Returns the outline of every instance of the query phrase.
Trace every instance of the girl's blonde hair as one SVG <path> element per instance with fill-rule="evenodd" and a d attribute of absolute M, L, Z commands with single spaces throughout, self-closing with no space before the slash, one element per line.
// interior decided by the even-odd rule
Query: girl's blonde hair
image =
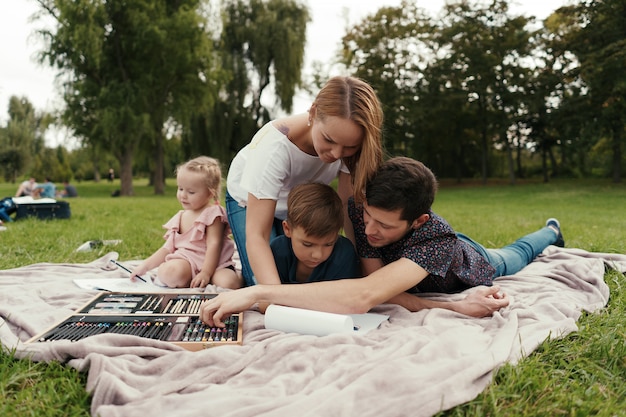
<path fill-rule="evenodd" d="M 199 156 L 184 163 L 178 166 L 176 170 L 176 176 L 183 169 L 191 172 L 203 174 L 205 184 L 212 194 L 216 202 L 220 202 L 220 194 L 222 186 L 222 177 L 220 164 L 217 159 L 205 156 Z"/>
<path fill-rule="evenodd" d="M 382 136 L 383 114 L 382 107 L 374 90 L 368 83 L 358 78 L 347 76 L 339 76 L 329 79 L 320 91 L 314 101 L 316 119 L 324 120 L 325 117 L 333 116 L 352 120 L 363 129 L 364 135 L 362 145 L 355 155 L 343 159 L 351 174 L 354 196 L 357 202 L 363 201 L 367 182 L 379 168 L 383 161 L 383 145 Z"/>

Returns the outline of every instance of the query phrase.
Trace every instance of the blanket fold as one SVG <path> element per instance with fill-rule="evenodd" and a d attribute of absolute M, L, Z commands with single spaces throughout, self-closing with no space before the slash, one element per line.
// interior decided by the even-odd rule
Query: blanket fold
<path fill-rule="evenodd" d="M 531 353 L 546 339 L 562 337 L 577 330 L 576 323 L 583 311 L 591 313 L 603 308 L 609 299 L 609 290 L 604 280 L 605 266 L 626 273 L 626 255 L 587 252 L 579 249 L 564 249 L 551 246 L 532 263 L 515 275 L 497 278 L 496 282 L 511 298 L 511 304 L 488 318 L 470 318 L 448 310 L 434 309 L 412 313 L 396 305 L 379 305 L 373 312 L 391 316 L 380 327 L 365 334 L 334 334 L 322 337 L 281 332 L 264 328 L 262 315 L 256 311 L 245 311 L 243 346 L 224 346 L 191 352 L 165 342 L 118 334 L 102 334 L 74 342 L 24 343 L 68 316 L 95 296 L 96 292 L 78 288 L 72 283 L 75 278 L 119 278 L 127 276 L 126 272 L 111 266 L 118 255 L 114 251 L 88 264 L 36 264 L 0 272 L 0 340 L 4 348 L 14 349 L 16 357 L 42 361 L 59 361 L 88 374 L 86 389 L 92 394 L 91 413 L 103 417 L 173 413 L 177 416 L 363 416 L 428 416 L 471 400 L 488 386 L 496 369 L 506 363 L 515 363 Z M 472 289 L 460 294 L 423 294 L 433 299 L 452 300 L 463 298 Z M 131 268 L 141 261 L 124 261 Z M 206 292 L 219 292 L 219 288 L 209 287 Z"/>

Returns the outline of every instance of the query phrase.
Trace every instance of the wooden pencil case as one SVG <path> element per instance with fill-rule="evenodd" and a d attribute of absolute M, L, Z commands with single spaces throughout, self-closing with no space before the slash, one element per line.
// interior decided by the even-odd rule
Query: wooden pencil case
<path fill-rule="evenodd" d="M 243 337 L 243 313 L 234 314 L 224 320 L 226 326 L 222 328 L 208 326 L 199 319 L 200 304 L 205 300 L 215 297 L 216 293 L 118 293 L 104 292 L 100 293 L 69 317 L 40 334 L 30 339 L 27 343 L 49 343 L 60 340 L 77 341 L 93 335 L 109 333 L 131 335 L 169 342 L 191 351 L 196 351 L 207 348 L 224 345 L 241 345 Z"/>

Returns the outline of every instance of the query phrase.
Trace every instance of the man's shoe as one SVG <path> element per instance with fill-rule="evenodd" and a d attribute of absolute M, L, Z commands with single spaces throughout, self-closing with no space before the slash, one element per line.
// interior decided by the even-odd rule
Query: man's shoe
<path fill-rule="evenodd" d="M 557 237 L 557 241 L 553 244 L 556 246 L 560 247 L 564 247 L 565 245 L 564 238 L 562 234 L 559 221 L 555 218 L 549 218 L 546 222 L 546 226 L 554 229 L 558 232 Z"/>

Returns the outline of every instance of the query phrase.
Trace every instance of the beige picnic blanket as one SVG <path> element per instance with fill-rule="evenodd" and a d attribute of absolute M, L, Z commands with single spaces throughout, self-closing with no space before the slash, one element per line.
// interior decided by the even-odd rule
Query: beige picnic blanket
<path fill-rule="evenodd" d="M 551 246 L 529 266 L 513 276 L 497 278 L 497 282 L 511 298 L 511 305 L 488 318 L 470 318 L 447 310 L 433 309 L 412 313 L 393 305 L 382 305 L 372 311 L 391 316 L 380 327 L 364 335 L 340 334 L 319 337 L 284 333 L 264 328 L 262 315 L 255 311 L 245 312 L 243 346 L 223 346 L 192 353 L 167 343 L 123 335 L 103 334 L 78 341 L 28 344 L 24 342 L 64 319 L 94 296 L 95 292 L 76 288 L 72 279 L 90 276 L 118 278 L 128 275 L 108 261 L 119 256 L 114 251 L 88 264 L 36 264 L 0 272 L 0 341 L 4 347 L 14 349 L 17 357 L 43 361 L 58 360 L 88 374 L 87 390 L 92 393 L 91 415 L 100 417 L 156 415 L 195 416 L 429 416 L 473 399 L 489 384 L 496 369 L 506 363 L 514 363 L 532 352 L 545 339 L 558 338 L 577 330 L 576 322 L 583 311 L 592 312 L 605 307 L 610 292 L 604 281 L 605 266 L 626 272 L 626 255 L 588 252 L 576 249 L 562 249 Z M 464 298 L 463 294 L 431 296 L 441 299 Z"/>

